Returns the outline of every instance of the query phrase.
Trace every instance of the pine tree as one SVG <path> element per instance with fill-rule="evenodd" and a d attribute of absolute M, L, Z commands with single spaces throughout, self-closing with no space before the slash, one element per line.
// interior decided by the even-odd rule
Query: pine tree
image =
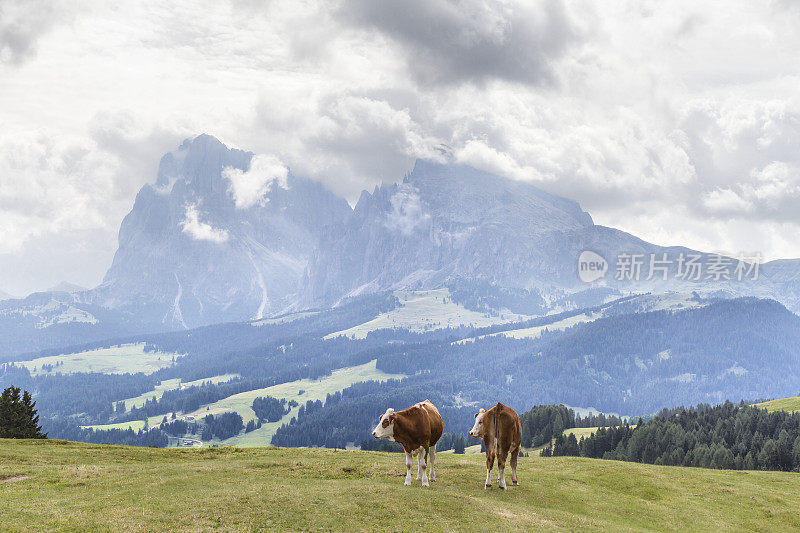
<path fill-rule="evenodd" d="M 39 418 L 29 391 L 22 392 L 20 388 L 12 386 L 4 390 L 0 398 L 0 438 L 32 438 L 37 439 L 46 438 L 46 434 L 41 431 L 42 427 L 38 425 Z"/>
<path fill-rule="evenodd" d="M 465 454 L 465 439 L 463 435 L 458 435 L 454 441 L 454 453 L 459 454 Z"/>

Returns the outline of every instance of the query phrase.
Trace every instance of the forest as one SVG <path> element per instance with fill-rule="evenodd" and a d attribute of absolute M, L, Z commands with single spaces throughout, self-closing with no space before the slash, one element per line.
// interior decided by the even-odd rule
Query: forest
<path fill-rule="evenodd" d="M 558 435 L 553 445 L 543 450 L 542 456 L 579 456 L 656 464 L 725 469 L 800 471 L 800 414 L 781 411 L 771 412 L 743 404 L 726 403 L 714 406 L 703 404 L 689 408 L 665 409 L 646 422 L 641 422 L 634 427 L 627 424 L 600 429 L 591 436 L 578 441 L 573 434 L 568 437 Z"/>

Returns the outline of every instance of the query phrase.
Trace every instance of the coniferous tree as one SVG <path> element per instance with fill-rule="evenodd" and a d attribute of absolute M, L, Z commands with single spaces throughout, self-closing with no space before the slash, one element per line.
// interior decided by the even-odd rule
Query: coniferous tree
<path fill-rule="evenodd" d="M 22 392 L 20 388 L 12 386 L 4 390 L 0 398 L 0 438 L 30 438 L 37 439 L 46 438 L 46 434 L 42 432 L 42 428 L 38 424 L 39 417 L 35 408 L 36 402 L 32 401 L 32 397 L 28 391 Z"/>

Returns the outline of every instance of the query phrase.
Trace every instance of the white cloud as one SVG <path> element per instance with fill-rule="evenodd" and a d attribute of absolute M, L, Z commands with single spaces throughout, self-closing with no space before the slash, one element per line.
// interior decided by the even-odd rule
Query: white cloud
<path fill-rule="evenodd" d="M 185 215 L 184 219 L 181 223 L 182 231 L 195 240 L 203 240 L 218 243 L 222 243 L 228 241 L 229 235 L 226 230 L 214 228 L 210 224 L 200 221 L 200 215 L 196 204 L 190 204 L 185 207 Z"/>
<path fill-rule="evenodd" d="M 253 157 L 250 164 L 250 168 L 246 171 L 230 167 L 223 169 L 223 176 L 231 182 L 229 190 L 233 196 L 237 209 L 245 209 L 260 203 L 262 204 L 270 200 L 265 196 L 272 186 L 277 186 L 285 189 L 287 185 L 288 168 L 274 155 L 259 154 Z"/>
<path fill-rule="evenodd" d="M 412 186 L 406 183 L 399 185 L 397 190 L 390 199 L 392 210 L 388 213 L 385 223 L 388 228 L 397 231 L 409 237 L 419 227 L 430 219 L 430 215 L 425 213 L 417 190 Z"/>
<path fill-rule="evenodd" d="M 800 202 L 800 66 L 798 62 L 800 12 L 788 2 L 755 3 L 744 0 L 597 3 L 590 0 L 519 2 L 515 0 L 415 2 L 419 10 L 387 11 L 392 5 L 381 1 L 171 2 L 146 1 L 131 3 L 60 4 L 56 13 L 29 2 L 3 2 L 0 12 L 0 124 L 4 125 L 0 148 L 0 272 L 4 290 L 19 294 L 66 279 L 85 285 L 97 284 L 114 251 L 119 224 L 141 184 L 154 180 L 158 157 L 191 135 L 207 131 L 232 146 L 272 155 L 295 174 L 315 178 L 353 202 L 362 190 L 395 181 L 411 168 L 415 157 L 430 155 L 440 142 L 452 146 L 456 158 L 578 200 L 600 224 L 613 225 L 655 242 L 707 249 L 760 250 L 768 257 L 799 257 Z M 243 173 L 232 191 L 240 207 L 262 199 L 265 174 Z M 45 264 L 46 253 L 64 258 L 80 249 L 89 268 L 79 266 L 78 255 L 54 280 L 30 265 Z"/>
<path fill-rule="evenodd" d="M 703 200 L 704 205 L 712 212 L 722 214 L 736 212 L 749 211 L 753 209 L 753 204 L 749 202 L 730 189 L 716 189 L 706 194 Z"/>

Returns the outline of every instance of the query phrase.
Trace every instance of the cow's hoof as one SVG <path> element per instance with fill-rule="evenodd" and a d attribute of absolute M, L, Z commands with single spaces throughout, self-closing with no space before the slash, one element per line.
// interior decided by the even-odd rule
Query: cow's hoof
<path fill-rule="evenodd" d="M 512 485 L 514 486 L 518 486 L 520 484 L 516 481 L 512 481 Z"/>
<path fill-rule="evenodd" d="M 499 484 L 499 488 L 502 490 L 506 490 L 506 486 L 500 485 Z"/>
<path fill-rule="evenodd" d="M 424 487 L 428 487 L 430 486 L 429 482 L 423 481 L 422 486 Z"/>
<path fill-rule="evenodd" d="M 409 481 L 407 481 L 403 483 L 405 484 L 403 485 L 407 486 L 411 486 L 413 484 Z"/>
<path fill-rule="evenodd" d="M 492 485 L 490 484 L 486 484 L 485 487 L 485 489 L 492 489 Z"/>

